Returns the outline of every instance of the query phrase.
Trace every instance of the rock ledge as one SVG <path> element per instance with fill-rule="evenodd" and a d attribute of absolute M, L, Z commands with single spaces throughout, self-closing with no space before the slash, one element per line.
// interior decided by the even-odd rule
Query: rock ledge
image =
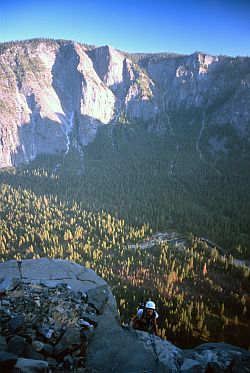
<path fill-rule="evenodd" d="M 95 272 L 80 265 L 65 260 L 40 258 L 42 259 L 26 260 L 21 263 L 13 260 L 0 264 L 0 371 L 9 372 L 47 372 L 118 373 L 192 373 L 217 373 L 221 372 L 250 373 L 250 353 L 240 348 L 225 343 L 209 343 L 198 346 L 191 350 L 181 350 L 169 342 L 143 332 L 125 329 L 120 326 L 115 300 L 106 282 L 97 276 Z"/>

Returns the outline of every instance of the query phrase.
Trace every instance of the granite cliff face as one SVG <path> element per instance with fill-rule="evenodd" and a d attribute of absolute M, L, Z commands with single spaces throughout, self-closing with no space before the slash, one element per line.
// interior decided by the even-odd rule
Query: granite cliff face
<path fill-rule="evenodd" d="M 225 343 L 212 343 L 204 344 L 190 350 L 181 350 L 169 342 L 143 332 L 125 329 L 120 326 L 115 300 L 106 282 L 96 275 L 95 272 L 78 264 L 64 260 L 41 258 L 42 259 L 26 260 L 19 264 L 16 260 L 0 263 L 0 370 L 11 372 L 68 372 L 72 371 L 84 373 L 133 373 L 138 372 L 151 373 L 189 373 L 194 372 L 198 373 L 225 372 L 230 373 L 249 372 L 250 366 L 250 353 L 242 349 Z"/>
<path fill-rule="evenodd" d="M 67 152 L 70 145 L 70 132 L 77 121 L 78 141 L 83 145 L 92 140 L 99 126 L 118 119 L 121 113 L 127 113 L 132 117 L 152 117 L 152 111 L 148 107 L 152 83 L 145 73 L 137 66 L 111 47 L 102 47 L 89 50 L 85 46 L 71 42 L 60 43 L 45 42 L 15 43 L 3 49 L 0 58 L 1 99 L 0 103 L 1 139 L 0 159 L 1 167 L 15 165 L 35 158 L 38 154 Z"/>
<path fill-rule="evenodd" d="M 241 136 L 249 135 L 250 106 L 250 58 L 215 57 L 200 53 L 184 56 L 162 54 L 128 55 L 109 46 L 95 47 L 68 41 L 32 40 L 28 41 L 2 44 L 0 52 L 0 167 L 15 165 L 31 160 L 41 153 L 68 153 L 71 141 L 70 134 L 73 128 L 76 128 L 79 145 L 84 145 L 93 140 L 99 126 L 111 123 L 122 123 L 139 119 L 148 122 L 149 131 L 157 133 L 165 132 L 169 113 L 180 110 L 201 110 L 215 124 L 233 126 Z"/>

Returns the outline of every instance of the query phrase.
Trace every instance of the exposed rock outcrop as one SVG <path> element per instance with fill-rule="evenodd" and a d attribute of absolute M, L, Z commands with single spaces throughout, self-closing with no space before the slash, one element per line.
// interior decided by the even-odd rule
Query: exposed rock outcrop
<path fill-rule="evenodd" d="M 165 132 L 168 113 L 177 110 L 199 109 L 210 113 L 210 121 L 222 125 L 232 125 L 242 136 L 247 134 L 250 115 L 249 103 L 250 97 L 250 58 L 236 58 L 211 56 L 201 53 L 184 56 L 162 54 L 140 55 L 128 55 L 109 46 L 92 47 L 68 41 L 38 40 L 31 41 L 2 44 L 0 52 L 0 87 L 1 91 L 0 108 L 0 167 L 15 165 L 34 159 L 39 154 L 67 153 L 71 143 L 70 134 L 72 129 L 76 128 L 79 145 L 85 145 L 94 139 L 99 126 L 105 124 L 131 121 L 140 119 L 149 122 L 149 131 L 159 133 Z"/>
<path fill-rule="evenodd" d="M 118 316 L 115 301 L 106 283 L 91 270 L 77 264 L 62 260 L 49 260 L 45 258 L 37 260 L 26 260 L 19 264 L 14 260 L 0 264 L 0 316 L 1 320 L 0 341 L 0 367 L 15 365 L 14 371 L 32 371 L 30 367 L 36 371 L 45 371 L 48 367 L 52 369 L 58 368 L 65 369 L 81 367 L 85 359 L 85 352 L 88 341 L 94 330 L 102 319 L 110 319 L 118 325 Z"/>
<path fill-rule="evenodd" d="M 34 260 L 26 260 L 19 264 L 14 260 L 0 264 L 0 370 L 15 372 L 27 372 L 66 371 L 105 373 L 113 372 L 122 373 L 146 372 L 151 373 L 180 372 L 184 373 L 193 372 L 249 372 L 250 354 L 245 350 L 224 343 L 202 345 L 190 350 L 182 350 L 176 347 L 171 343 L 146 333 L 122 328 L 119 323 L 115 300 L 107 284 L 91 270 L 77 264 L 63 260 L 42 258 Z"/>

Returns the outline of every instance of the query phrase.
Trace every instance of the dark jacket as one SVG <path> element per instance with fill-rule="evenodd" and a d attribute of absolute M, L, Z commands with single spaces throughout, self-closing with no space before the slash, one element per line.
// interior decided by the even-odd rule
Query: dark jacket
<path fill-rule="evenodd" d="M 137 314 L 132 321 L 132 327 L 137 330 L 145 331 L 150 333 L 153 334 L 157 335 L 157 325 L 156 320 L 158 316 L 158 315 L 155 310 L 152 315 L 148 316 L 146 312 L 146 309 L 139 309 L 137 313 Z"/>

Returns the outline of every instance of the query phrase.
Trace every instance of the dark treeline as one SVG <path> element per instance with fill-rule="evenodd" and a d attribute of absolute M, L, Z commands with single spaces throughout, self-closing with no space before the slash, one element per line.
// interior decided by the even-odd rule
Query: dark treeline
<path fill-rule="evenodd" d="M 122 125 L 101 128 L 97 137 L 93 143 L 82 149 L 82 159 L 75 148 L 67 156 L 49 157 L 42 157 L 27 167 L 9 172 L 1 172 L 1 180 L 27 188 L 32 187 L 34 192 L 43 193 L 54 193 L 64 200 L 82 202 L 84 206 L 97 211 L 104 210 L 133 224 L 149 223 L 154 231 L 178 227 L 183 233 L 192 232 L 198 235 L 207 237 L 235 255 L 246 259 L 250 258 L 250 203 L 249 192 L 250 188 L 249 161 L 236 157 L 237 147 L 228 155 L 228 159 L 219 158 L 201 163 L 195 148 L 198 129 L 195 125 L 192 130 L 196 135 L 186 140 L 186 132 L 191 132 L 190 128 L 177 128 L 180 150 L 176 152 L 173 140 L 168 133 L 164 136 L 153 136 L 144 132 L 142 126 Z M 171 162 L 174 162 L 173 174 L 170 173 Z M 227 137 L 232 136 L 228 128 Z M 172 119 L 177 123 L 179 118 L 177 117 Z M 206 149 L 204 145 L 204 158 L 206 155 Z"/>
<path fill-rule="evenodd" d="M 219 139 L 225 137 L 234 144 L 224 157 L 222 153 L 212 157 L 204 139 L 201 143 L 203 162 L 199 157 L 196 144 L 200 126 L 200 119 L 195 112 L 197 122 L 190 126 L 181 125 L 180 114 L 172 115 L 171 120 L 174 125 L 179 147 L 176 151 L 176 142 L 170 134 L 169 128 L 161 135 L 148 134 L 148 123 L 112 125 L 101 127 L 93 143 L 85 147 L 72 147 L 67 156 L 40 157 L 29 166 L 24 166 L 20 169 L 1 173 L 1 181 L 23 187 L 32 188 L 34 192 L 39 194 L 54 193 L 64 200 L 81 202 L 83 207 L 96 211 L 104 210 L 119 218 L 124 219 L 131 224 L 149 223 L 154 231 L 176 229 L 186 234 L 192 232 L 196 235 L 208 238 L 239 258 L 250 259 L 250 200 L 249 195 L 250 185 L 248 144 L 238 139 L 233 130 L 228 126 L 219 129 L 216 133 Z M 214 131 L 209 123 L 204 131 L 204 138 L 214 137 Z M 191 111 L 187 119 L 187 124 L 193 115 Z"/>

